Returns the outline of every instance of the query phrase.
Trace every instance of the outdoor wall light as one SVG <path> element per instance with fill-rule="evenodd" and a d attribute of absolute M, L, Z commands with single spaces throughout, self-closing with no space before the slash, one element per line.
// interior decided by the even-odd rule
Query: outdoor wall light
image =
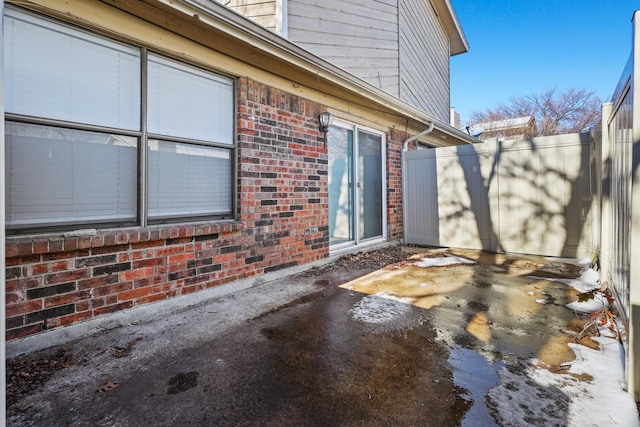
<path fill-rule="evenodd" d="M 320 131 L 326 134 L 332 124 L 333 120 L 333 114 L 332 114 L 328 112 L 323 112 L 318 117 L 320 125 Z"/>
<path fill-rule="evenodd" d="M 328 112 L 323 112 L 318 116 L 319 124 L 319 129 L 324 135 L 324 143 L 326 149 L 327 139 L 327 133 L 333 121 L 333 114 L 332 114 Z"/>

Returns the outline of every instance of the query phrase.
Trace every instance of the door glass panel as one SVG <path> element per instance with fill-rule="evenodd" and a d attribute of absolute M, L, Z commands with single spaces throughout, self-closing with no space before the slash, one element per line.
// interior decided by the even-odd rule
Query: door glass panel
<path fill-rule="evenodd" d="M 359 235 L 360 239 L 366 239 L 383 235 L 382 224 L 382 203 L 383 199 L 382 190 L 382 182 L 381 135 L 373 135 L 362 131 L 358 131 L 358 186 L 359 190 L 358 194 L 359 218 Z"/>
<path fill-rule="evenodd" d="M 353 174 L 353 131 L 335 126 L 330 128 L 327 137 L 328 141 L 329 165 L 329 230 L 330 244 L 347 242 L 355 240 L 353 223 L 354 219 Z"/>

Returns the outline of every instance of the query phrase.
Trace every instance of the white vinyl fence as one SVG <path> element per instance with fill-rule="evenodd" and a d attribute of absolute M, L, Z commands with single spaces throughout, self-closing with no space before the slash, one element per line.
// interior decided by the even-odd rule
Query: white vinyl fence
<path fill-rule="evenodd" d="M 483 249 L 495 252 L 513 252 L 554 256 L 591 257 L 597 246 L 598 228 L 593 216 L 597 217 L 597 205 L 594 148 L 595 142 L 590 133 L 583 133 L 512 141 L 480 143 L 475 145 L 435 148 L 405 152 L 405 238 L 407 244 Z"/>

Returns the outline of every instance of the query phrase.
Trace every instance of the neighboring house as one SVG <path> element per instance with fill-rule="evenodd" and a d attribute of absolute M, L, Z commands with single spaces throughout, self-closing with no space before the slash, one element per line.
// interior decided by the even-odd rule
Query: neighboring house
<path fill-rule="evenodd" d="M 450 56 L 466 52 L 468 44 L 449 0 L 372 0 L 356 1 L 330 0 L 319 2 L 315 0 L 226 0 L 221 2 L 334 64 L 445 122 L 449 122 L 450 92 L 449 65 Z"/>
<path fill-rule="evenodd" d="M 451 107 L 450 110 L 450 125 L 455 128 L 460 129 L 461 127 L 461 118 L 459 113 L 455 111 L 455 107 Z"/>
<path fill-rule="evenodd" d="M 342 252 L 402 239 L 402 210 L 401 153 L 404 140 L 421 133 L 421 143 L 437 146 L 473 143 L 474 139 L 448 125 L 448 65 L 439 58 L 436 71 L 425 68 L 424 74 L 436 76 L 412 103 L 403 82 L 409 62 L 401 66 L 396 90 L 382 89 L 317 56 L 212 0 L 135 0 L 18 0 L 5 2 L 4 41 L 6 269 L 6 338 L 10 340 L 146 304 L 189 294 L 194 301 L 217 293 L 209 289 L 228 282 L 247 286 L 260 274 L 262 280 Z M 400 25 L 402 39 L 438 34 L 438 57 L 464 50 L 459 39 L 445 40 L 453 25 L 464 42 L 449 2 L 435 2 L 429 20 L 418 26 Z M 318 115 L 328 110 L 336 117 L 326 136 L 318 128 Z M 290 12 L 304 6 L 290 1 Z M 350 59 L 367 56 L 352 50 Z M 300 32 L 301 26 L 289 29 L 289 36 Z M 379 13 L 373 7 L 364 15 Z M 158 313 L 167 305 L 157 304 Z"/>
<path fill-rule="evenodd" d="M 537 136 L 537 129 L 534 115 L 486 122 L 471 124 L 467 129 L 468 133 L 472 136 L 482 141 L 503 140 L 516 140 L 530 138 Z"/>

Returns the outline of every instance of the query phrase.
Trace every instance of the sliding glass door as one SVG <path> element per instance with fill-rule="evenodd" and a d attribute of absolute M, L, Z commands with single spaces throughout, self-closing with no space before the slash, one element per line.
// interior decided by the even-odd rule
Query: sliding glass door
<path fill-rule="evenodd" d="M 328 133 L 329 169 L 329 221 L 330 243 L 333 248 L 356 245 L 362 242 L 385 238 L 385 222 L 384 208 L 386 204 L 384 175 L 384 134 L 363 129 L 356 126 L 345 124 L 339 124 L 331 127 Z"/>

